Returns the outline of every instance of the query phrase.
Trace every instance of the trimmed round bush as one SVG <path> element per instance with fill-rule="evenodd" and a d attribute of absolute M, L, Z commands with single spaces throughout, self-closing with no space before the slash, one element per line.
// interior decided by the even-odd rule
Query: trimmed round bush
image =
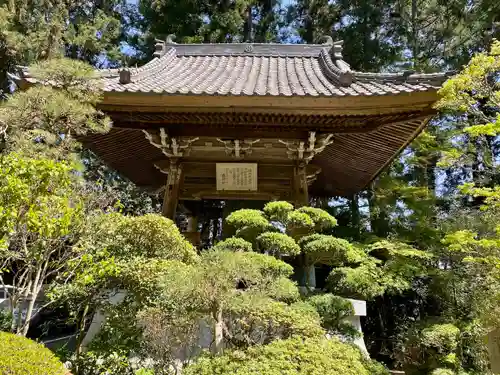
<path fill-rule="evenodd" d="M 294 256 L 300 254 L 300 248 L 293 238 L 285 234 L 276 232 L 267 232 L 262 234 L 257 237 L 257 241 L 259 245 L 261 251 L 264 251 L 274 255 L 285 255 Z"/>
<path fill-rule="evenodd" d="M 252 347 L 245 351 L 240 350 L 226 351 L 223 355 L 214 357 L 203 357 L 193 364 L 187 367 L 183 375 L 255 375 L 259 374 L 272 375 L 356 375 L 389 374 L 383 367 L 374 367 L 373 363 L 365 359 L 359 350 L 349 345 L 341 343 L 338 339 L 312 338 L 295 337 L 285 340 L 277 340 L 267 345 L 260 345 Z"/>
<path fill-rule="evenodd" d="M 267 216 L 270 220 L 286 221 L 288 213 L 294 210 L 293 205 L 287 202 L 283 201 L 277 201 L 275 202 L 271 202 L 267 203 L 264 207 L 264 211 Z"/>
<path fill-rule="evenodd" d="M 337 220 L 327 212 L 321 209 L 312 207 L 302 207 L 298 209 L 299 212 L 306 213 L 313 221 L 315 225 L 315 230 L 324 230 L 329 229 L 337 225 Z"/>
<path fill-rule="evenodd" d="M 5 375 L 63 375 L 69 372 L 51 351 L 42 345 L 24 337 L 9 333 L 4 332 L 0 332 L 0 374 Z"/>
<path fill-rule="evenodd" d="M 252 244 L 244 239 L 235 237 L 232 237 L 219 242 L 213 247 L 213 250 L 222 251 L 244 251 L 248 252 L 252 251 Z"/>

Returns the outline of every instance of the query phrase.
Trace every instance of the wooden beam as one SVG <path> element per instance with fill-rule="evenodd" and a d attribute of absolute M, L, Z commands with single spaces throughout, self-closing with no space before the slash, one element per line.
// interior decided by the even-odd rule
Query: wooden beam
<path fill-rule="evenodd" d="M 201 178 L 216 179 L 216 161 L 207 161 L 206 159 L 190 160 L 183 158 L 183 173 L 185 178 Z M 283 180 L 290 181 L 293 177 L 294 164 L 270 164 L 258 163 L 258 173 L 259 181 L 270 180 Z M 155 167 L 164 173 L 168 173 L 169 164 L 170 164 L 169 160 L 159 160 L 154 163 Z M 309 177 L 319 174 L 321 170 L 321 168 L 313 164 L 308 164 L 306 167 L 306 172 Z"/>
<path fill-rule="evenodd" d="M 277 191 L 271 192 L 262 191 L 254 192 L 240 192 L 218 191 L 214 189 L 209 190 L 201 190 L 196 193 L 191 197 L 187 197 L 183 199 L 215 199 L 238 200 L 275 200 L 280 198 L 281 194 Z"/>
<path fill-rule="evenodd" d="M 199 95 L 169 95 L 145 93 L 117 92 L 105 92 L 99 108 L 106 111 L 145 112 L 189 112 L 194 113 L 213 112 L 291 114 L 328 115 L 361 115 L 394 113 L 419 110 L 429 110 L 438 98 L 437 90 L 417 91 L 410 93 L 401 93 L 394 95 L 372 95 L 319 97 L 307 96 L 281 96 L 273 97 L 256 95 L 252 96 Z"/>
<path fill-rule="evenodd" d="M 183 169 L 182 163 L 179 162 L 179 159 L 173 158 L 172 157 L 168 171 L 167 183 L 166 184 L 162 209 L 162 214 L 166 217 L 173 220 L 175 217 L 176 210 L 179 198 L 180 191 L 183 181 Z"/>

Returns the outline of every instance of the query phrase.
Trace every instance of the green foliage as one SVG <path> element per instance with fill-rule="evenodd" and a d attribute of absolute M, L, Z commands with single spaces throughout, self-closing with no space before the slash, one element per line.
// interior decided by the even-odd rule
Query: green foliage
<path fill-rule="evenodd" d="M 371 299 L 384 293 L 387 287 L 387 282 L 393 280 L 386 280 L 381 270 L 375 262 L 367 262 L 356 268 L 344 267 L 340 267 L 333 270 L 328 277 L 329 290 L 333 292 L 354 298 Z M 403 285 L 391 285 L 399 290 L 403 290 L 411 287 L 408 282 L 403 281 Z"/>
<path fill-rule="evenodd" d="M 290 277 L 293 272 L 293 268 L 288 264 L 271 256 L 255 253 L 248 253 L 244 254 L 241 260 L 248 263 L 249 267 L 253 268 L 263 275 L 271 280 L 275 280 L 275 281 L 281 277 L 285 277 L 286 278 Z"/>
<path fill-rule="evenodd" d="M 56 300 L 74 301 L 78 305 L 83 300 L 99 303 L 99 297 L 104 289 L 115 287 L 125 288 L 139 297 L 146 297 L 157 287 L 158 281 L 164 269 L 173 265 L 172 261 L 185 262 L 189 263 L 198 261 L 198 256 L 192 246 L 180 233 L 178 229 L 172 221 L 161 216 L 152 214 L 136 217 L 124 216 L 117 213 L 105 213 L 91 218 L 87 229 L 76 244 L 85 254 L 81 257 L 73 261 L 72 276 L 70 283 L 59 284 L 54 287 L 50 296 Z M 60 279 L 67 278 L 69 274 L 62 273 Z"/>
<path fill-rule="evenodd" d="M 322 333 L 316 313 L 311 310 L 307 311 L 288 304 L 298 300 L 299 294 L 296 285 L 288 279 L 292 272 L 292 267 L 276 258 L 258 253 L 215 250 L 203 252 L 197 262 L 183 263 L 173 256 L 168 261 L 164 258 L 151 257 L 143 250 L 142 257 L 119 254 L 114 255 L 118 273 L 108 281 L 107 288 L 117 283 L 128 292 L 124 301 L 116 305 L 101 305 L 106 313 L 106 320 L 98 336 L 92 343 L 92 349 L 100 353 L 110 353 L 110 350 L 132 351 L 153 357 L 159 361 L 155 366 L 163 370 L 169 366 L 177 366 L 175 359 L 179 350 L 191 350 L 196 346 L 201 320 L 212 326 L 220 320 L 226 325 L 223 335 L 225 345 L 250 345 L 259 337 L 267 342 L 280 337 L 287 337 L 298 332 L 305 335 L 317 335 Z M 117 225 L 118 229 L 126 221 L 134 218 L 121 218 Z M 110 233 L 106 226 L 100 225 L 103 234 Z M 94 290 L 89 301 L 96 303 Z M 114 235 L 110 237 L 112 245 L 117 245 Z M 142 254 L 131 247 L 132 254 Z M 96 270 L 100 270 L 99 263 L 95 263 Z"/>
<path fill-rule="evenodd" d="M 322 374 L 327 375 L 366 375 L 371 374 L 365 364 L 361 353 L 349 345 L 343 344 L 336 339 L 313 338 L 309 339 L 296 337 L 286 340 L 277 340 L 268 345 L 252 347 L 245 351 L 237 350 L 227 352 L 222 356 L 201 358 L 185 370 L 185 375 L 225 374 L 238 375 L 261 374 L 276 375 L 286 373 L 316 375 Z"/>
<path fill-rule="evenodd" d="M 8 52 L 0 67 L 2 73 L 16 65 L 28 65 L 38 60 L 48 59 L 65 55 L 70 58 L 83 60 L 91 64 L 96 64 L 103 55 L 107 57 L 111 63 L 115 62 L 119 55 L 118 43 L 122 35 L 123 25 L 120 24 L 120 15 L 117 8 L 118 2 L 112 1 L 103 6 L 98 6 L 94 4 L 69 3 L 62 1 L 54 1 L 49 4 L 38 1 L 25 0 L 14 3 L 3 2 L 0 11 L 0 19 L 1 25 L 0 46 Z M 6 82 L 1 82 L 3 88 Z"/>
<path fill-rule="evenodd" d="M 449 369 L 457 359 L 471 372 L 486 373 L 484 364 L 478 364 L 484 350 L 478 339 L 486 328 L 499 326 L 498 247 L 498 187 L 498 42 L 489 51 L 476 55 L 460 74 L 445 83 L 438 107 L 447 115 L 433 122 L 369 189 L 348 200 L 345 208 L 325 206 L 339 218 L 339 226 L 332 229 L 336 220 L 316 208 L 295 209 L 287 202 L 270 202 L 260 214 L 249 212 L 233 221 L 238 237 L 218 243 L 217 252 L 254 249 L 276 254 L 299 254 L 291 261 L 304 269 L 317 262 L 338 266 L 330 275 L 331 289 L 346 296 L 380 297 L 365 326 L 373 353 L 397 364 L 401 357 L 397 345 L 405 340 L 408 323 L 436 314 L 460 327 L 462 335 L 456 357 L 445 355 L 432 370 L 437 373 L 461 373 L 459 368 Z M 289 6 L 289 19 L 284 23 L 280 2 L 242 1 L 235 3 L 140 1 L 137 8 L 113 0 L 103 3 L 24 1 L 3 2 L 0 9 L 0 97 L 10 91 L 5 73 L 40 59 L 48 60 L 31 71 L 35 78 L 44 82 L 59 82 L 59 91 L 40 86 L 14 95 L 0 107 L 0 135 L 7 129 L 7 149 L 33 156 L 42 152 L 51 160 L 69 160 L 77 146 L 73 136 L 106 131 L 110 122 L 91 106 L 100 95 L 91 67 L 52 58 L 64 55 L 98 65 L 117 65 L 121 40 L 140 48 L 135 58 L 149 60 L 153 40 L 175 32 L 180 42 L 269 41 L 286 40 L 292 32 L 308 43 L 322 42 L 321 37 L 332 34 L 345 41 L 343 54 L 353 70 L 368 71 L 408 69 L 406 55 L 411 54 L 411 69 L 433 71 L 461 67 L 474 51 L 486 51 L 485 46 L 498 31 L 497 22 L 498 6 L 495 2 L 425 1 L 338 2 L 299 0 Z M 178 273 L 178 283 L 185 282 L 185 298 L 172 300 L 162 324 L 166 329 L 182 319 L 170 311 L 202 310 L 206 306 L 193 287 L 202 273 L 195 253 L 183 244 L 173 228 L 165 238 L 168 224 L 155 218 L 134 222 L 118 219 L 109 226 L 109 240 L 94 224 L 95 237 L 88 235 L 85 220 L 67 229 L 56 215 L 58 204 L 44 204 L 57 229 L 49 229 L 36 215 L 19 224 L 30 224 L 36 233 L 12 230 L 12 219 L 0 209 L 1 246 L 13 255 L 25 238 L 29 238 L 30 251 L 45 247 L 44 235 L 55 241 L 59 227 L 64 234 L 65 255 L 78 260 L 66 263 L 58 283 L 77 271 L 68 285 L 59 285 L 59 298 L 73 299 L 76 312 L 79 301 L 90 299 L 96 306 L 102 303 L 102 287 L 121 285 L 132 291 L 130 306 L 139 301 L 154 305 L 165 278 Z M 296 286 L 287 279 L 291 271 L 282 265 L 260 257 L 232 260 L 215 257 L 210 262 L 211 272 L 221 271 L 230 282 L 198 285 L 227 286 L 233 300 L 244 292 L 245 297 L 272 299 L 270 306 L 281 306 L 275 311 L 287 310 L 297 298 Z M 339 241 L 348 227 L 350 240 L 392 239 L 365 246 Z M 136 308 L 115 314 L 114 322 L 135 322 Z M 83 203 L 76 193 L 66 205 L 74 209 L 73 202 Z M 243 265 L 244 273 L 230 273 L 229 267 Z M 7 211 L 18 212 L 8 198 Z M 164 238 L 174 241 L 172 246 L 161 244 Z M 475 184 L 455 189 L 466 180 Z M 85 197 L 86 204 L 104 206 Z M 147 240 L 148 235 L 159 241 L 157 246 Z M 317 233 L 332 234 L 336 237 L 316 237 Z M 137 227 L 141 224 L 152 225 L 152 230 Z M 466 207 L 463 219 L 456 213 Z M 62 216 L 69 214 L 61 202 Z M 481 206 L 483 211 L 476 215 L 474 208 Z M 448 221 L 457 222 L 450 231 Z M 185 313 L 187 320 L 199 318 Z M 297 252 L 290 237 L 300 246 Z M 468 324 L 478 327 L 466 331 Z"/>
<path fill-rule="evenodd" d="M 199 259 L 193 247 L 180 233 L 178 229 L 172 221 L 160 215 L 150 214 L 142 216 L 125 216 L 118 213 L 103 213 L 92 218 L 86 231 L 77 245 L 82 248 L 87 249 L 88 255 L 83 259 L 93 263 L 101 260 L 105 263 L 98 268 L 104 269 L 104 264 L 115 259 L 126 263 L 135 258 L 139 260 L 142 258 L 151 259 L 176 260 L 184 262 L 195 262 Z"/>
<path fill-rule="evenodd" d="M 442 353 L 447 353 L 456 350 L 458 345 L 458 340 L 460 333 L 460 329 L 452 324 L 448 323 L 449 324 L 439 324 L 433 325 L 422 330 L 420 344 L 427 348 L 432 348 Z"/>
<path fill-rule="evenodd" d="M 7 274 L 15 288 L 9 289 L 9 297 L 13 300 L 12 311 L 27 303 L 21 291 L 26 290 L 36 296 L 49 277 L 56 271 L 63 273 L 72 267 L 72 260 L 80 254 L 79 250 L 72 246 L 83 232 L 85 225 L 85 214 L 82 197 L 79 193 L 80 181 L 71 173 L 75 170 L 70 163 L 39 158 L 28 158 L 16 153 L 10 153 L 0 158 L 0 258 L 4 267 L 0 272 L 0 280 L 4 281 Z M 26 334 L 30 322 L 28 318 L 25 322 L 17 321 L 16 332 Z M 30 319 L 33 312 L 33 303 L 28 303 L 27 314 Z"/>
<path fill-rule="evenodd" d="M 69 362 L 71 363 L 71 369 L 74 374 L 83 375 L 155 375 L 151 365 L 146 363 L 139 358 L 128 358 L 124 353 L 115 351 L 109 354 L 100 354 L 99 352 L 87 351 L 78 356 L 74 356 Z"/>
<path fill-rule="evenodd" d="M 253 210 L 238 210 L 229 215 L 227 221 L 237 228 L 236 237 L 243 237 L 254 244 L 254 249 L 279 256 L 295 257 L 295 261 L 302 269 L 303 274 L 308 275 L 311 266 L 322 264 L 334 267 L 329 278 L 329 287 L 331 291 L 348 297 L 373 298 L 388 292 L 397 294 L 410 288 L 412 280 L 425 272 L 425 262 L 433 258 L 430 254 L 416 249 L 402 242 L 384 240 L 365 246 L 352 244 L 347 240 L 319 232 L 330 230 L 337 224 L 335 218 L 325 211 L 318 208 L 302 207 L 296 210 L 287 202 L 273 202 L 266 204 L 263 211 Z"/>
<path fill-rule="evenodd" d="M 265 205 L 263 210 L 266 216 L 272 221 L 285 222 L 289 213 L 294 210 L 293 205 L 287 202 L 283 201 L 276 201 L 274 202 L 270 202 Z"/>
<path fill-rule="evenodd" d="M 304 207 L 294 210 L 290 203 L 278 201 L 267 203 L 262 211 L 245 209 L 239 210 L 232 213 L 226 218 L 226 222 L 237 229 L 236 236 L 243 237 L 251 242 L 255 243 L 257 236 L 264 232 L 276 232 L 284 229 L 285 233 L 294 239 L 297 240 L 306 235 L 330 229 L 336 225 L 336 219 L 325 211 L 318 208 L 308 207 Z M 285 237 L 277 235 L 268 237 L 275 239 Z M 287 239 L 287 247 L 289 241 Z"/>
<path fill-rule="evenodd" d="M 159 341 L 144 344 L 157 352 L 166 355 L 160 359 L 163 366 L 174 363 L 175 349 L 196 342 L 199 322 L 203 321 L 211 327 L 217 340 L 215 348 L 226 346 L 247 346 L 264 340 L 268 342 L 280 337 L 288 337 L 297 332 L 310 335 L 322 333 L 317 316 L 312 310 L 306 312 L 286 303 L 298 300 L 299 296 L 297 287 L 288 278 L 292 272 L 291 266 L 271 256 L 252 252 L 242 252 L 211 250 L 201 253 L 199 262 L 192 265 L 176 263 L 165 267 L 160 278 L 160 288 L 153 293 L 148 292 L 156 298 L 147 302 L 160 315 L 152 316 L 150 308 L 143 312 L 143 321 L 147 322 L 145 333 L 155 337 L 159 337 Z M 176 327 L 167 335 L 168 327 Z M 224 330 L 217 331 L 221 325 L 225 326 Z"/>
<path fill-rule="evenodd" d="M 12 327 L 13 316 L 11 312 L 4 309 L 0 309 L 0 331 L 11 332 L 9 331 L 13 328 Z"/>
<path fill-rule="evenodd" d="M 297 238 L 308 233 L 314 229 L 314 223 L 310 216 L 306 213 L 296 210 L 288 213 L 286 221 L 287 228 L 287 232 L 288 232 L 293 236 L 291 237 Z"/>
<path fill-rule="evenodd" d="M 50 350 L 39 344 L 29 339 L 16 335 L 10 333 L 0 332 L 0 373 L 7 375 L 64 375 L 67 371 L 62 364 Z"/>
<path fill-rule="evenodd" d="M 229 215 L 226 219 L 226 223 L 229 225 L 237 228 L 236 235 L 237 237 L 241 237 L 248 240 L 252 240 L 259 234 L 270 228 L 270 224 L 262 212 L 258 210 L 248 209 L 243 209 L 234 212 Z"/>
<path fill-rule="evenodd" d="M 226 239 L 219 242 L 213 247 L 214 250 L 221 251 L 248 251 L 246 252 L 252 251 L 252 245 L 250 242 L 243 240 L 245 239 L 235 237 L 231 237 L 231 238 Z"/>
<path fill-rule="evenodd" d="M 27 231 L 37 235 L 33 240 L 33 247 L 29 250 L 43 253 L 45 249 L 36 249 L 50 241 L 57 241 L 63 236 L 73 234 L 72 230 L 81 219 L 81 204 L 72 189 L 73 183 L 70 173 L 72 166 L 65 162 L 59 162 L 43 159 L 35 159 L 25 158 L 18 154 L 12 153 L 0 159 L 0 223 L 2 228 L 0 232 L 0 249 L 4 251 Z M 32 254 L 24 254 L 28 257 Z"/>
<path fill-rule="evenodd" d="M 466 374 L 468 368 L 473 373 L 488 373 L 486 355 L 483 345 L 485 332 L 477 324 L 470 324 L 461 328 L 444 320 L 440 322 L 435 319 L 418 323 L 409 332 L 408 339 L 405 344 L 407 348 L 407 360 L 405 366 L 409 374 L 431 373 L 441 374 Z"/>
<path fill-rule="evenodd" d="M 361 263 L 364 259 L 366 257 L 364 252 L 360 250 L 346 240 L 327 235 L 312 235 L 301 240 L 304 253 L 308 259 L 309 264 L 322 263 L 339 267 L 340 266 Z"/>
<path fill-rule="evenodd" d="M 354 315 L 354 310 L 351 302 L 344 298 L 330 294 L 321 294 L 317 295 L 314 295 L 307 299 L 307 302 L 315 308 L 321 318 L 321 325 L 330 332 L 343 335 L 349 337 L 355 337 L 359 334 L 353 326 L 345 321 L 345 318 Z"/>
<path fill-rule="evenodd" d="M 94 106 L 100 98 L 101 92 L 93 69 L 84 63 L 67 59 L 55 59 L 35 64 L 30 72 L 40 84 L 32 87 L 25 91 L 18 91 L 0 106 L 0 123 L 8 124 L 7 133 L 9 135 L 8 150 L 21 150 L 30 155 L 45 152 L 50 157 L 66 158 L 68 153 L 73 152 L 76 146 L 74 136 L 84 135 L 88 133 L 107 132 L 110 127 L 110 120 Z"/>
<path fill-rule="evenodd" d="M 495 88 L 495 84 L 484 79 L 496 74 L 500 69 L 500 41 L 494 41 L 489 52 L 476 54 L 462 71 L 457 75 L 445 83 L 440 91 L 441 99 L 437 104 L 437 108 L 453 111 L 474 113 L 478 113 L 481 109 L 476 107 L 479 101 L 486 99 L 488 101 L 486 104 L 498 107 L 499 101 L 498 92 Z M 488 132 L 491 128 L 491 123 L 482 124 Z M 479 128 L 475 127 L 471 133 L 476 133 Z"/>
<path fill-rule="evenodd" d="M 308 214 L 307 215 L 311 218 L 314 223 L 315 227 L 315 231 L 321 231 L 331 229 L 337 225 L 337 220 L 327 212 L 321 209 L 312 207 L 300 207 L 297 211 Z"/>
<path fill-rule="evenodd" d="M 48 296 L 55 302 L 66 305 L 72 313 L 72 318 L 79 326 L 81 338 L 83 337 L 87 316 L 91 311 L 100 310 L 106 312 L 106 320 L 98 336 L 91 345 L 102 354 L 110 354 L 110 349 L 126 351 L 139 348 L 141 340 L 141 328 L 136 324 L 139 310 L 154 305 L 157 296 L 161 293 L 164 274 L 169 271 L 184 269 L 185 263 L 197 263 L 198 256 L 193 248 L 181 234 L 173 222 L 161 216 L 152 214 L 136 217 L 126 216 L 116 213 L 104 213 L 88 218 L 87 228 L 75 246 L 81 250 L 82 256 L 71 261 L 70 271 L 57 274 L 56 282 L 49 291 Z M 109 304 L 108 300 L 111 294 L 118 289 L 126 294 L 125 300 L 117 305 Z"/>
<path fill-rule="evenodd" d="M 456 117 L 446 147 L 444 151 L 440 166 L 468 172 L 473 171 L 474 182 L 480 183 L 484 187 L 496 183 L 491 179 L 495 173 L 495 147 L 492 148 L 491 140 L 499 134 L 499 118 L 500 92 L 497 81 L 500 68 L 500 42 L 494 40 L 488 52 L 476 53 L 460 73 L 448 80 L 439 91 L 441 98 L 435 106 L 446 114 Z M 468 175 L 462 182 L 471 181 Z"/>
<path fill-rule="evenodd" d="M 373 256 L 362 258 L 360 265 L 354 268 L 348 267 L 340 267 L 332 271 L 328 278 L 331 291 L 344 295 L 357 298 L 371 299 L 386 292 L 390 294 L 399 294 L 412 287 L 412 280 L 426 274 L 427 268 L 425 262 L 432 258 L 431 254 L 416 249 L 404 243 L 384 241 L 380 241 L 366 246 L 366 252 Z"/>
<path fill-rule="evenodd" d="M 439 368 L 434 370 L 429 374 L 432 375 L 453 375 L 457 374 L 452 370 L 443 368 Z"/>
<path fill-rule="evenodd" d="M 272 232 L 267 232 L 258 236 L 256 239 L 258 246 L 261 251 L 275 255 L 288 256 L 294 256 L 300 254 L 300 248 L 293 238 L 287 235 L 282 233 Z"/>
<path fill-rule="evenodd" d="M 193 247 L 180 233 L 174 222 L 162 216 L 154 214 L 147 214 L 147 215 L 135 217 L 124 217 L 122 222 L 119 224 L 113 237 L 110 238 L 107 247 L 111 254 L 117 256 L 128 255 L 142 256 L 148 258 L 158 258 L 188 262 L 196 261 L 198 257 Z"/>
<path fill-rule="evenodd" d="M 292 272 L 291 266 L 273 257 L 252 252 L 211 251 L 203 252 L 198 264 L 183 271 L 176 269 L 167 269 L 164 278 L 164 301 L 180 299 L 178 300 L 191 303 L 198 307 L 209 311 L 214 305 L 227 303 L 235 296 L 239 294 L 238 284 L 243 283 L 245 292 L 272 293 L 274 288 L 282 285 L 282 280 L 287 278 Z"/>
<path fill-rule="evenodd" d="M 229 332 L 228 346 L 233 347 L 247 347 L 258 344 L 265 344 L 278 339 L 285 339 L 298 334 L 302 337 L 320 337 L 324 335 L 323 329 L 321 329 L 319 317 L 315 310 L 308 308 L 302 303 L 296 303 L 289 305 L 258 294 L 242 294 L 233 299 L 230 303 L 228 311 L 225 315 L 225 325 Z"/>

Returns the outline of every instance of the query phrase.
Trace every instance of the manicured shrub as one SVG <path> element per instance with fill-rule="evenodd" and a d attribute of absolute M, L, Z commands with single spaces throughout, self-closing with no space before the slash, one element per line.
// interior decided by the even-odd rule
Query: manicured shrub
<path fill-rule="evenodd" d="M 372 375 L 375 368 L 370 361 L 365 359 L 359 350 L 336 339 L 329 340 L 322 338 L 303 338 L 297 336 L 287 340 L 277 340 L 268 345 L 254 346 L 245 351 L 239 350 L 227 351 L 221 356 L 212 356 L 200 358 L 197 362 L 187 368 L 183 375 L 254 375 L 258 374 L 275 375 L 289 374 L 294 375 Z M 381 367 L 377 365 L 375 374 L 380 375 L 389 374 Z"/>
<path fill-rule="evenodd" d="M 235 237 L 231 237 L 231 238 L 226 239 L 217 243 L 214 247 L 213 249 L 215 250 L 222 251 L 244 251 L 248 252 L 252 251 L 252 244 L 244 239 Z"/>
<path fill-rule="evenodd" d="M 42 345 L 24 337 L 9 333 L 4 332 L 0 332 L 0 374 L 5 375 L 63 375 L 68 373 L 64 366 L 51 351 Z"/>

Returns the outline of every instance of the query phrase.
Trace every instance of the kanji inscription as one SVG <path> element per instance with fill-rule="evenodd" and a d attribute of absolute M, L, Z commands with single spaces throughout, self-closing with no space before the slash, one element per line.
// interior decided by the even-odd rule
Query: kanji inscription
<path fill-rule="evenodd" d="M 217 163 L 216 166 L 217 186 L 217 190 L 246 191 L 257 191 L 257 163 Z"/>

